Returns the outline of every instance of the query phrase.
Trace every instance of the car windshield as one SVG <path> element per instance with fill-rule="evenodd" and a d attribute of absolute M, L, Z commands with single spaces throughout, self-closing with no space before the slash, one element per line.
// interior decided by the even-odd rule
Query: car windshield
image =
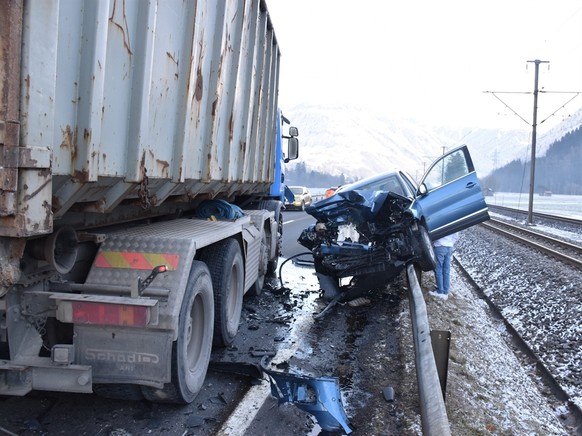
<path fill-rule="evenodd" d="M 363 191 L 389 191 L 401 195 L 406 195 L 400 181 L 395 172 L 387 173 L 367 178 L 341 188 L 336 192 L 342 192 L 354 190 Z"/>
<path fill-rule="evenodd" d="M 293 194 L 302 194 L 303 192 L 303 188 L 299 187 L 290 187 L 290 191 L 291 190 Z"/>

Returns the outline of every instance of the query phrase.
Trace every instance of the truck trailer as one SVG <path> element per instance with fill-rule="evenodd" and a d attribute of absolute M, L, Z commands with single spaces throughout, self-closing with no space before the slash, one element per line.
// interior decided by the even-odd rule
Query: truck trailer
<path fill-rule="evenodd" d="M 83 0 L 0 0 L 0 395 L 24 395 L 33 390 L 115 393 L 123 397 L 143 396 L 150 401 L 184 403 L 193 401 L 204 381 L 213 346 L 229 345 L 237 333 L 244 293 L 260 294 L 266 276 L 276 268 L 281 246 L 283 196 L 282 163 L 298 156 L 297 128 L 289 127 L 278 109 L 279 48 L 265 0 Z"/>

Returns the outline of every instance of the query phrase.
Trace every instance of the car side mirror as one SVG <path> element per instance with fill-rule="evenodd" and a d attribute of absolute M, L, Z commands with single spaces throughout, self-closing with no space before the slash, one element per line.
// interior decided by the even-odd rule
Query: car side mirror
<path fill-rule="evenodd" d="M 427 186 L 423 183 L 419 186 L 418 191 L 418 195 L 423 196 L 427 194 L 428 192 Z"/>

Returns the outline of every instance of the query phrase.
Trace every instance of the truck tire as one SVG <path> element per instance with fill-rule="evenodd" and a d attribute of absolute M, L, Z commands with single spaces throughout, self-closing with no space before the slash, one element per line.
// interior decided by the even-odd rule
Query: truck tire
<path fill-rule="evenodd" d="M 214 320 L 214 311 L 212 282 L 209 270 L 203 262 L 193 261 L 182 304 L 179 317 L 178 336 L 172 347 L 171 381 L 165 384 L 162 390 L 142 385 L 142 392 L 147 400 L 155 402 L 187 404 L 192 402 L 202 387 L 209 364 L 212 347 L 212 336 Z"/>
<path fill-rule="evenodd" d="M 418 224 L 418 230 L 415 235 L 416 239 L 415 244 L 417 248 L 418 256 L 419 256 L 417 261 L 422 271 L 426 272 L 434 270 L 436 263 L 436 256 L 427 230 L 425 226 Z"/>
<path fill-rule="evenodd" d="M 269 249 L 267 240 L 266 231 L 264 230 L 262 235 L 260 253 L 258 265 L 258 277 L 249 290 L 248 293 L 251 296 L 258 296 L 262 293 L 268 268 L 268 259 Z"/>
<path fill-rule="evenodd" d="M 267 267 L 267 275 L 272 275 L 276 273 L 278 264 L 279 257 L 282 255 L 282 243 L 283 225 L 282 202 L 277 200 L 262 200 L 259 204 L 259 208 L 271 211 L 275 214 L 274 218 L 277 223 L 277 235 L 268 235 L 268 239 L 276 236 L 276 250 L 274 258 L 268 260 Z"/>
<path fill-rule="evenodd" d="M 238 331 L 242 310 L 244 290 L 244 265 L 240 247 L 237 241 L 233 239 L 227 239 L 205 249 L 200 259 L 207 265 L 211 275 L 214 293 L 214 346 L 229 346 L 233 341 Z"/>
<path fill-rule="evenodd" d="M 282 245 L 283 221 L 283 215 L 281 211 L 281 205 L 279 201 L 279 207 L 275 214 L 276 219 L 278 224 L 277 229 L 276 253 L 274 258 L 269 260 L 267 266 L 267 275 L 272 275 L 276 274 L 279 258 L 282 254 Z"/>

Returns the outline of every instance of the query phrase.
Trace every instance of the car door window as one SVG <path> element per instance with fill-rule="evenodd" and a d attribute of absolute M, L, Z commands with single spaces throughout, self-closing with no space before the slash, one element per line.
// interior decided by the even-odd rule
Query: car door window
<path fill-rule="evenodd" d="M 445 156 L 445 157 L 434 164 L 425 177 L 425 185 L 429 191 L 436 188 L 453 181 L 466 175 L 470 172 L 462 149 Z"/>

